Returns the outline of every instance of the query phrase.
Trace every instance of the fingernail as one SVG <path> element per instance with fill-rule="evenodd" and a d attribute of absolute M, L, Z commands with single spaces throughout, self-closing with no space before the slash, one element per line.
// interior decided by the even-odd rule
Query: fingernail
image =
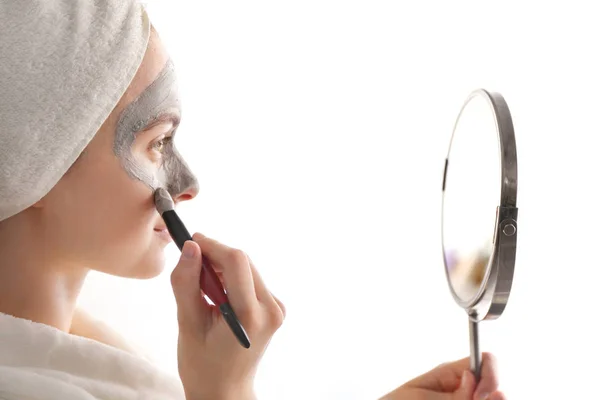
<path fill-rule="evenodd" d="M 478 398 L 480 400 L 487 400 L 489 398 L 490 394 L 488 393 L 483 393 L 485 394 L 480 394 Z"/>
<path fill-rule="evenodd" d="M 194 245 L 193 245 L 191 241 L 186 241 L 183 246 L 182 253 L 183 257 L 187 259 L 192 259 L 195 257 L 196 249 Z"/>
<path fill-rule="evenodd" d="M 466 371 L 464 371 L 462 375 L 460 386 L 463 387 L 465 387 L 467 383 L 468 377 L 468 372 Z"/>

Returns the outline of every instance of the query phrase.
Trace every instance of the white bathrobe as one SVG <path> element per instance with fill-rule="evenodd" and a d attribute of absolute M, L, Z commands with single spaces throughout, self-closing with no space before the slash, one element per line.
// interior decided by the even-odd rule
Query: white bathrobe
<path fill-rule="evenodd" d="M 52 327 L 0 313 L 0 400 L 127 400 L 131 399 L 142 400 L 185 400 L 183 389 L 179 379 L 166 373 L 143 358 L 111 346 L 86 338 L 66 333 Z"/>

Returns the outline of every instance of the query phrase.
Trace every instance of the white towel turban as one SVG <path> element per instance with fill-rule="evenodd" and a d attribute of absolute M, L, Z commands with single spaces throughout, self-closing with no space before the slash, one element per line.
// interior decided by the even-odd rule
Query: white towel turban
<path fill-rule="evenodd" d="M 1 0 L 0 4 L 0 222 L 31 206 L 45 196 L 67 171 L 91 140 L 114 108 L 136 74 L 146 50 L 150 32 L 150 22 L 142 5 L 135 0 Z"/>

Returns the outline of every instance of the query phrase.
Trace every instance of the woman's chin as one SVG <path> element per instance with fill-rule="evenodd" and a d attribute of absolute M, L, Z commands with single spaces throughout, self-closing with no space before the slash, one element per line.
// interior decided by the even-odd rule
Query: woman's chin
<path fill-rule="evenodd" d="M 142 257 L 138 263 L 133 268 L 129 270 L 130 274 L 127 274 L 126 278 L 141 279 L 151 279 L 156 277 L 164 271 L 166 261 L 163 249 L 157 250 L 153 249 L 147 253 L 145 257 Z"/>
<path fill-rule="evenodd" d="M 148 279 L 155 278 L 163 272 L 165 268 L 165 262 L 166 262 L 164 253 L 161 251 L 159 256 L 158 256 L 153 259 L 148 261 L 145 265 L 142 265 L 140 270 L 141 274 L 137 279 Z"/>
<path fill-rule="evenodd" d="M 119 249 L 118 255 L 109 262 L 98 263 L 104 266 L 110 266 L 111 269 L 104 267 L 97 270 L 112 275 L 126 278 L 137 279 L 149 279 L 157 277 L 164 271 L 166 262 L 165 245 L 156 241 L 152 240 L 143 245 L 138 244 L 136 245 L 131 244 L 126 248 Z M 136 254 L 131 251 L 131 249 L 140 249 Z"/>

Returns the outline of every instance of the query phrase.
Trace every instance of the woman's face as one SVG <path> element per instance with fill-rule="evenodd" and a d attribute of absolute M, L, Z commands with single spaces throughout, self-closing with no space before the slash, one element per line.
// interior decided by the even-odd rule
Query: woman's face
<path fill-rule="evenodd" d="M 176 203 L 196 197 L 198 189 L 196 180 L 174 147 L 172 137 L 180 117 L 180 112 L 174 73 L 168 56 L 158 36 L 153 30 L 145 57 L 134 79 L 116 107 L 73 167 L 40 203 L 41 225 L 52 255 L 61 258 L 63 265 L 80 266 L 115 275 L 138 278 L 149 278 L 161 273 L 164 263 L 163 249 L 170 240 L 153 202 L 153 189 L 159 186 L 168 188 Z"/>

